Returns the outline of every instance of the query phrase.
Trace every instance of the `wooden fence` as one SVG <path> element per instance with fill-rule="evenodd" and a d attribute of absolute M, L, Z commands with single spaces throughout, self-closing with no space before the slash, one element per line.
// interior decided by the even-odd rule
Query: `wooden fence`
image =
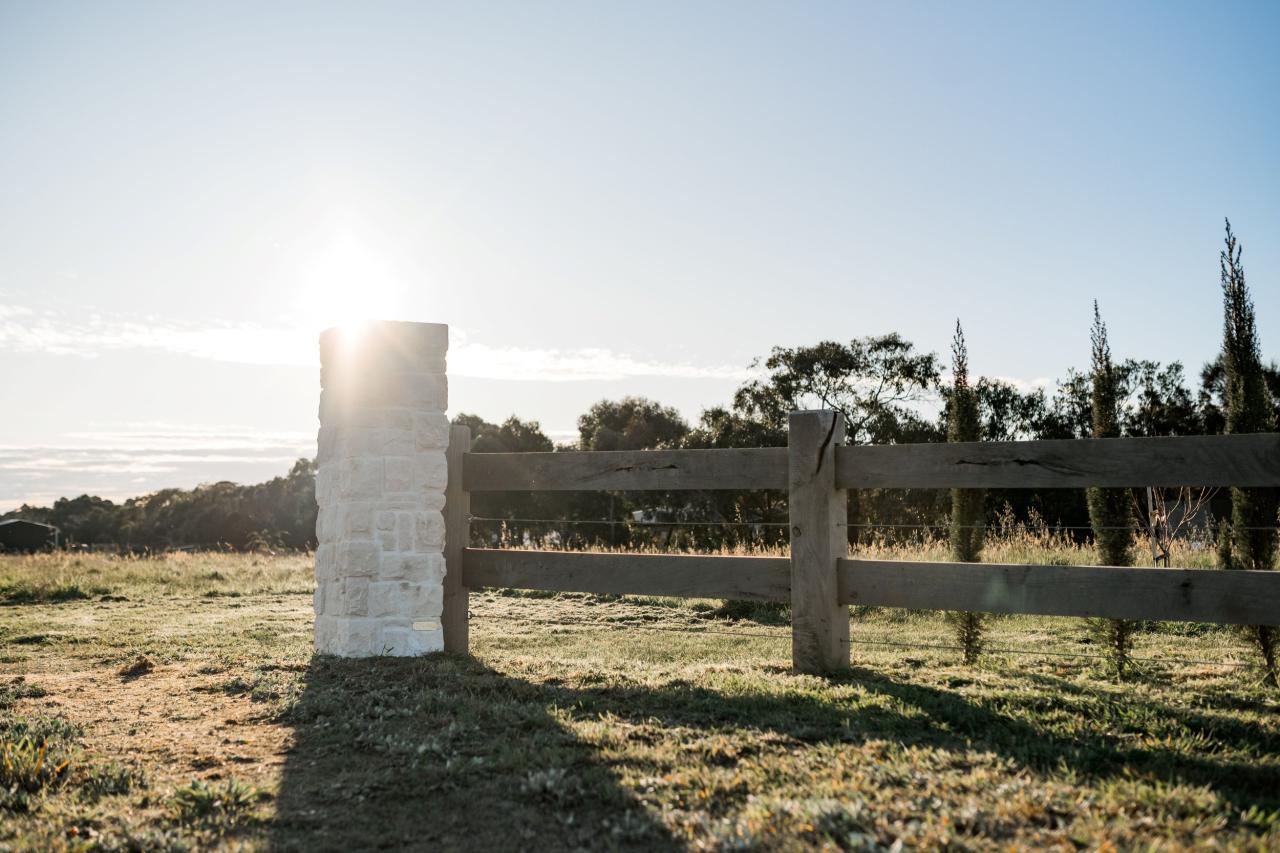
<path fill-rule="evenodd" d="M 830 672 L 849 666 L 848 605 L 1241 624 L 1280 625 L 1280 572 L 866 560 L 848 558 L 847 490 L 867 488 L 1055 488 L 1167 486 L 1280 487 L 1280 434 L 1010 442 L 843 446 L 843 421 L 836 412 L 812 411 L 791 414 L 787 448 L 472 454 L 468 428 L 452 427 L 445 515 L 447 532 L 444 625 L 446 649 L 467 651 L 467 589 L 489 587 L 791 602 L 793 665 L 801 672 Z M 556 552 L 468 547 L 470 492 L 556 490 L 787 490 L 789 498 L 790 557 L 767 557 Z"/>

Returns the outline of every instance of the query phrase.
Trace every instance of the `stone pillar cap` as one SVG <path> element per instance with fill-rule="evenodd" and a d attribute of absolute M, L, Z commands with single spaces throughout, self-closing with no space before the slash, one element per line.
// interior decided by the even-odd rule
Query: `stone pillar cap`
<path fill-rule="evenodd" d="M 373 381 L 381 377 L 411 373 L 443 374 L 445 370 L 444 360 L 448 349 L 448 328 L 447 324 L 394 321 L 374 321 L 357 325 L 330 328 L 320 334 L 321 383 L 324 388 L 334 387 L 335 381 L 345 378 Z"/>
<path fill-rule="evenodd" d="M 370 321 L 350 326 L 338 326 L 324 330 L 320 335 L 321 362 L 326 364 L 350 346 L 357 346 L 360 350 L 371 353 L 390 349 L 409 355 L 439 355 L 448 350 L 448 324 L 399 321 Z"/>

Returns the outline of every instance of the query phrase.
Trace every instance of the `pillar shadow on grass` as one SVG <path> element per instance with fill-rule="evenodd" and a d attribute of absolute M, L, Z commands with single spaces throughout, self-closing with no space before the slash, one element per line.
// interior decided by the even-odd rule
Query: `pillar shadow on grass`
<path fill-rule="evenodd" d="M 414 658 L 342 659 L 324 656 L 313 657 L 301 697 L 287 715 L 296 737 L 284 767 L 271 834 L 272 850 L 432 849 L 436 850 L 573 849 L 682 850 L 621 784 L 588 744 L 582 743 L 551 714 L 554 696 L 538 685 L 505 676 L 470 658 L 443 654 Z"/>

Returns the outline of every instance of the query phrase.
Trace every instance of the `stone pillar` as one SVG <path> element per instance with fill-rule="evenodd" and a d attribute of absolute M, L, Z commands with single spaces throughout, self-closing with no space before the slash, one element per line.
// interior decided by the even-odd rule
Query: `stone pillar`
<path fill-rule="evenodd" d="M 355 329 L 335 328 L 321 333 L 321 394 L 316 491 L 318 505 L 315 610 L 315 649 L 320 653 L 357 657 L 386 654 L 404 656 L 441 650 L 445 528 L 442 514 L 447 478 L 445 455 L 449 439 L 445 366 L 447 325 L 377 321 Z"/>

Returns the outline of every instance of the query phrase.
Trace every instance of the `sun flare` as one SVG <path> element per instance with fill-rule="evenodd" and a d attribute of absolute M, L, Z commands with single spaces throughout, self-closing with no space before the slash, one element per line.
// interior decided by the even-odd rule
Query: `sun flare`
<path fill-rule="evenodd" d="M 302 276 L 302 291 L 303 310 L 309 326 L 323 328 L 338 326 L 357 328 L 371 320 L 396 318 L 403 309 L 405 286 L 390 258 L 353 233 L 339 235 L 325 245 L 305 263 Z"/>

